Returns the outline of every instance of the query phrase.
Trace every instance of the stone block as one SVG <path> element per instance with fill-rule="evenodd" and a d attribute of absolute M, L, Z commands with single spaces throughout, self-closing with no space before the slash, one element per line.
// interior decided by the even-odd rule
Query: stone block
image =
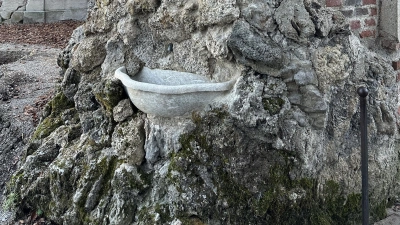
<path fill-rule="evenodd" d="M 88 0 L 64 0 L 65 8 L 66 10 L 71 9 L 87 9 L 88 5 Z"/>
<path fill-rule="evenodd" d="M 399 29 L 400 23 L 399 19 L 399 14 L 398 10 L 400 5 L 400 2 L 396 1 L 382 1 L 382 5 L 380 11 L 382 12 L 380 15 L 380 32 L 384 38 L 391 39 L 398 41 L 400 37 L 400 33 Z"/>
<path fill-rule="evenodd" d="M 72 10 L 66 10 L 50 11 L 46 11 L 46 22 L 54 22 L 66 20 L 85 20 L 87 16 L 87 9 L 76 9 Z"/>
<path fill-rule="evenodd" d="M 2 11 L 7 11 L 12 12 L 17 10 L 25 6 L 24 0 L 10 0 L 8 1 L 3 1 L 1 8 Z"/>
<path fill-rule="evenodd" d="M 60 10 L 58 11 L 47 11 L 45 12 L 46 18 L 46 22 L 49 23 L 60 21 L 67 20 L 65 14 L 66 14 L 64 10 Z"/>
<path fill-rule="evenodd" d="M 368 15 L 369 13 L 369 12 L 368 8 L 356 8 L 355 13 L 357 16 L 364 15 Z"/>
<path fill-rule="evenodd" d="M 22 22 L 24 18 L 24 12 L 18 11 L 14 12 L 11 16 L 11 23 L 22 23 Z"/>
<path fill-rule="evenodd" d="M 24 12 L 24 19 L 23 23 L 44 23 L 45 21 L 45 12 L 41 11 L 42 12 L 38 11 L 34 12 Z"/>
<path fill-rule="evenodd" d="M 44 0 L 28 0 L 26 7 L 26 11 L 44 11 Z"/>
<path fill-rule="evenodd" d="M 3 20 L 7 20 L 10 19 L 12 12 L 8 11 L 0 11 L 0 15 Z"/>
<path fill-rule="evenodd" d="M 354 10 L 350 9 L 351 10 L 341 10 L 342 14 L 346 17 L 348 17 L 348 18 L 353 16 L 353 14 Z"/>
<path fill-rule="evenodd" d="M 87 13 L 88 15 L 87 8 L 83 8 L 81 9 L 73 9 L 67 10 L 69 17 L 68 19 L 70 19 L 82 21 L 87 19 Z"/>
<path fill-rule="evenodd" d="M 65 10 L 65 1 L 63 0 L 64 1 L 54 0 L 46 0 L 44 5 L 45 11 L 52 11 Z"/>
<path fill-rule="evenodd" d="M 345 3 L 345 5 L 350 6 L 361 5 L 361 0 L 346 0 Z"/>

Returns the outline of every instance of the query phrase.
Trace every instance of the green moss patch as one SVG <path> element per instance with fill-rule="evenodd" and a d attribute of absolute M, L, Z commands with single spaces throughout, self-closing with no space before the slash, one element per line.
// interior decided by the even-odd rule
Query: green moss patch
<path fill-rule="evenodd" d="M 263 98 L 262 101 L 264 109 L 270 113 L 270 115 L 274 115 L 279 113 L 283 106 L 285 102 L 284 100 L 278 97 L 273 97 L 269 98 Z"/>
<path fill-rule="evenodd" d="M 34 133 L 32 137 L 34 139 L 39 139 L 44 138 L 50 135 L 54 130 L 64 124 L 60 117 L 54 117 L 56 118 L 51 117 L 47 117 L 39 124 Z"/>
<path fill-rule="evenodd" d="M 95 96 L 97 101 L 105 108 L 108 113 L 111 113 L 113 108 L 117 105 L 119 101 L 126 97 L 125 96 L 125 95 L 122 87 L 116 83 L 110 80 L 106 80 L 106 81 L 101 82 L 94 93 Z"/>
<path fill-rule="evenodd" d="M 61 113 L 66 110 L 74 107 L 74 102 L 70 101 L 62 92 L 59 92 L 47 105 L 45 110 L 50 112 L 49 116 L 44 119 L 38 126 L 35 131 L 32 137 L 33 140 L 41 139 L 46 137 L 50 135 L 54 130 L 64 124 L 61 118 Z"/>
<path fill-rule="evenodd" d="M 224 130 L 216 129 L 223 126 L 223 120 L 227 119 L 229 115 L 225 116 L 221 119 L 217 114 L 211 114 L 207 117 L 193 116 L 193 120 L 197 127 L 191 132 L 181 136 L 180 141 L 182 148 L 169 156 L 171 161 L 167 178 L 181 193 L 192 192 L 193 196 L 207 195 L 208 205 L 213 207 L 205 207 L 196 213 L 201 221 L 217 220 L 223 224 L 227 222 L 227 218 L 237 224 L 308 224 L 312 225 L 359 224 L 361 220 L 361 195 L 357 193 L 344 194 L 343 189 L 339 184 L 333 181 L 327 181 L 321 185 L 315 178 L 302 178 L 294 179 L 289 175 L 301 167 L 301 158 L 293 152 L 274 149 L 266 144 L 265 150 L 271 159 L 265 161 L 263 170 L 268 172 L 263 183 L 256 183 L 243 177 L 238 178 L 230 168 L 234 157 L 239 158 L 251 153 L 252 149 L 237 149 L 243 146 L 235 145 L 220 148 L 215 142 L 213 136 L 218 136 L 221 132 L 237 135 L 247 135 L 228 127 Z M 199 168 L 207 168 L 207 176 L 210 177 L 214 186 L 215 190 L 207 190 L 205 182 L 199 174 Z M 174 212 L 181 221 L 189 221 L 190 213 L 184 211 Z M 378 203 L 378 208 L 372 207 L 375 220 L 381 217 L 384 208 Z M 206 204 L 200 200 L 196 201 L 194 197 L 189 204 Z M 249 188 L 248 183 L 256 185 L 259 192 L 255 193 L 253 188 Z M 278 105 L 284 104 L 278 100 Z"/>

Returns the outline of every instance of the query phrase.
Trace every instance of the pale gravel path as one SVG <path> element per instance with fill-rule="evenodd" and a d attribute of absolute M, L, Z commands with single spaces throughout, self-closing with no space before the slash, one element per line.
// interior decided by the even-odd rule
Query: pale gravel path
<path fill-rule="evenodd" d="M 399 225 L 400 223 L 400 212 L 392 210 L 393 209 L 387 209 L 388 217 L 382 220 L 375 223 L 374 225 Z"/>
<path fill-rule="evenodd" d="M 9 56 L 20 54 L 21 58 L 15 62 L 7 64 L 0 65 L 0 89 L 10 88 L 9 84 L 13 83 L 17 84 L 13 88 L 15 96 L 11 96 L 9 100 L 4 101 L 0 100 L 0 116 L 3 120 L 0 129 L 0 225 L 10 224 L 13 216 L 13 212 L 4 212 L 2 206 L 4 199 L 3 192 L 7 181 L 16 169 L 22 156 L 24 147 L 34 129 L 34 125 L 31 115 L 27 115 L 24 110 L 26 106 L 30 106 L 42 96 L 48 95 L 54 90 L 61 79 L 60 73 L 60 69 L 57 65 L 57 57 L 62 49 L 50 48 L 45 46 L 37 45 L 7 44 L 0 44 L 0 52 L 7 51 Z M 8 127 L 4 125 L 5 121 L 11 123 Z M 23 52 L 22 56 L 20 52 Z"/>

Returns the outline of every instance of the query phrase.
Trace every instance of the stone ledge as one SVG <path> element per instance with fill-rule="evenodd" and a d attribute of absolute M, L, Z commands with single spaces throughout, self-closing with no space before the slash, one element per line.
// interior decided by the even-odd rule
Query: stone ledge
<path fill-rule="evenodd" d="M 50 11 L 26 11 L 24 12 L 24 16 L 23 23 L 36 23 L 51 22 L 55 22 L 65 20 L 85 20 L 87 16 L 87 10 L 86 8 L 84 9 L 70 9 L 66 10 Z"/>

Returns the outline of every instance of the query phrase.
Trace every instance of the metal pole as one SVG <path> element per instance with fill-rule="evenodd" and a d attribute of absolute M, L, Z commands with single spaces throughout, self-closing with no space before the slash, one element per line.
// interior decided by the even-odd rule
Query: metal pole
<path fill-rule="evenodd" d="M 357 91 L 360 97 L 360 120 L 361 142 L 361 161 L 362 183 L 362 225 L 369 225 L 369 216 L 368 183 L 368 151 L 367 128 L 367 107 L 366 98 L 368 94 L 368 90 L 364 87 L 360 87 Z"/>

